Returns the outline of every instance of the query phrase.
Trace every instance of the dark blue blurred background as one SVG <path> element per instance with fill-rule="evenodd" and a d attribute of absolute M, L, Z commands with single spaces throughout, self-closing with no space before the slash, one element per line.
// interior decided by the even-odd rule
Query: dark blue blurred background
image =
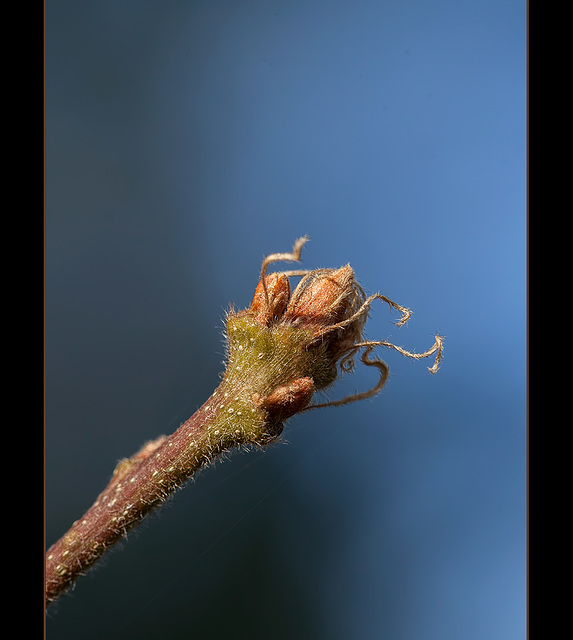
<path fill-rule="evenodd" d="M 46 311 L 47 357 L 46 472 L 47 545 L 53 543 L 93 502 L 119 458 L 133 454 L 145 440 L 174 431 L 211 393 L 223 368 L 222 319 L 228 304 L 249 305 L 264 254 L 289 250 L 297 236 L 311 235 L 303 254 L 305 268 L 352 265 L 367 292 L 380 291 L 415 311 L 407 328 L 394 328 L 395 314 L 380 304 L 373 308 L 366 335 L 420 351 L 430 347 L 435 331 L 447 336 L 444 364 L 437 376 L 395 353 L 381 353 L 391 367 L 391 380 L 379 396 L 363 403 L 299 415 L 284 430 L 288 444 L 234 458 L 205 472 L 64 599 L 48 618 L 49 639 L 164 638 L 495 640 L 525 638 L 526 482 L 526 7 L 524 1 L 172 1 L 50 1 L 46 3 Z M 330 391 L 333 398 L 372 386 L 376 374 L 360 368 Z"/>

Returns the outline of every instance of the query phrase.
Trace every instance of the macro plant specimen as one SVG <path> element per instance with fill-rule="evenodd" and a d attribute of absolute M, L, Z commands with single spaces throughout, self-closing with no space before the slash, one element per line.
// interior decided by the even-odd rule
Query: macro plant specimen
<path fill-rule="evenodd" d="M 269 264 L 280 261 L 298 261 L 307 237 L 296 240 L 292 252 L 271 254 L 262 263 L 260 278 L 250 308 L 240 311 L 229 310 L 226 320 L 227 365 L 222 382 L 206 402 L 171 436 L 161 436 L 147 443 L 133 456 L 119 461 L 109 483 L 90 508 L 46 553 L 46 603 L 55 601 L 110 548 L 198 471 L 216 460 L 224 453 L 236 448 L 263 447 L 280 438 L 285 421 L 297 413 L 327 406 L 339 406 L 370 397 L 379 392 L 387 380 L 389 371 L 386 363 L 371 355 L 376 346 L 391 348 L 410 358 L 419 359 L 436 354 L 430 373 L 437 372 L 443 349 L 443 338 L 439 335 L 430 349 L 422 353 L 413 353 L 386 341 L 365 341 L 362 336 L 369 309 L 375 300 L 381 300 L 400 312 L 399 327 L 409 319 L 412 312 L 379 293 L 367 297 L 349 265 L 336 269 L 294 270 L 267 274 Z M 313 393 L 330 387 L 341 373 L 351 372 L 359 353 L 361 363 L 378 369 L 379 379 L 374 388 L 338 400 L 312 405 Z M 291 277 L 301 277 L 291 294 Z"/>

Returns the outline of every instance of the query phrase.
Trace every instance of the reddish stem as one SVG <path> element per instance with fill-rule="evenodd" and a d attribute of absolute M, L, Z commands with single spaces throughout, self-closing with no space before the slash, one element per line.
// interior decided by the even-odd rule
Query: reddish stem
<path fill-rule="evenodd" d="M 162 437 L 148 444 L 132 458 L 123 460 L 118 464 L 108 485 L 83 517 L 76 521 L 65 535 L 49 548 L 46 557 L 46 603 L 52 602 L 68 589 L 75 579 L 86 572 L 108 549 L 122 538 L 152 510 L 162 503 L 173 491 L 187 480 L 200 468 L 210 462 L 225 450 L 241 443 L 235 439 L 232 443 L 225 439 L 209 437 L 210 428 L 216 420 L 221 393 L 221 386 L 206 403 L 174 433 L 168 438 Z"/>

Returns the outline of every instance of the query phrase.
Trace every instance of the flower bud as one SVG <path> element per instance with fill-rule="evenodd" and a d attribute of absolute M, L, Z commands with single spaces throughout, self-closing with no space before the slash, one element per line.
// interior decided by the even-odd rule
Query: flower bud
<path fill-rule="evenodd" d="M 355 343 L 360 341 L 367 314 L 356 315 L 365 298 L 363 291 L 356 281 L 352 268 L 347 265 L 338 269 L 323 269 L 314 271 L 303 278 L 294 292 L 283 316 L 283 322 L 289 322 L 296 326 L 307 326 L 312 329 L 314 337 L 328 342 L 333 364 L 346 353 L 350 351 Z"/>
<path fill-rule="evenodd" d="M 311 272 L 308 277 L 303 279 L 295 291 L 288 305 L 285 315 L 285 320 L 303 322 L 318 326 L 335 324 L 344 320 L 348 309 L 352 305 L 355 294 L 354 288 L 355 284 L 353 269 L 348 265 L 335 270 L 331 269 L 324 269 Z"/>
<path fill-rule="evenodd" d="M 287 276 L 282 274 L 273 273 L 265 277 L 266 293 L 261 279 L 256 288 L 250 310 L 254 314 L 256 321 L 265 326 L 269 326 L 274 320 L 280 318 L 287 306 L 291 294 L 290 284 Z"/>
<path fill-rule="evenodd" d="M 288 384 L 279 386 L 272 391 L 268 396 L 260 397 L 256 393 L 253 399 L 256 405 L 266 410 L 273 421 L 282 422 L 304 409 L 308 405 L 312 398 L 315 388 L 312 378 L 306 377 L 302 377 L 289 382 Z"/>

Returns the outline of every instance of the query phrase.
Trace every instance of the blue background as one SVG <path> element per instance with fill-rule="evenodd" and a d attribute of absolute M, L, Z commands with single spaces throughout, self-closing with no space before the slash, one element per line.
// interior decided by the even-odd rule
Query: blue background
<path fill-rule="evenodd" d="M 264 254 L 289 250 L 297 237 L 308 233 L 303 268 L 334 267 L 350 262 L 366 292 L 380 291 L 415 311 L 407 327 L 395 328 L 396 314 L 381 304 L 373 307 L 366 334 L 422 352 L 439 332 L 446 336 L 445 360 L 437 375 L 391 351 L 381 354 L 391 367 L 391 379 L 380 395 L 363 403 L 298 415 L 286 427 L 284 444 L 234 458 L 204 472 L 86 578 L 48 615 L 48 638 L 174 638 L 500 640 L 526 637 L 526 7 L 523 1 L 172 1 L 46 2 L 46 542 L 49 546 L 88 508 L 105 485 L 118 459 L 133 454 L 144 441 L 175 430 L 211 393 L 223 368 L 222 321 L 227 304 L 249 305 Z M 373 385 L 376 373 L 360 368 L 330 390 L 332 399 Z"/>

